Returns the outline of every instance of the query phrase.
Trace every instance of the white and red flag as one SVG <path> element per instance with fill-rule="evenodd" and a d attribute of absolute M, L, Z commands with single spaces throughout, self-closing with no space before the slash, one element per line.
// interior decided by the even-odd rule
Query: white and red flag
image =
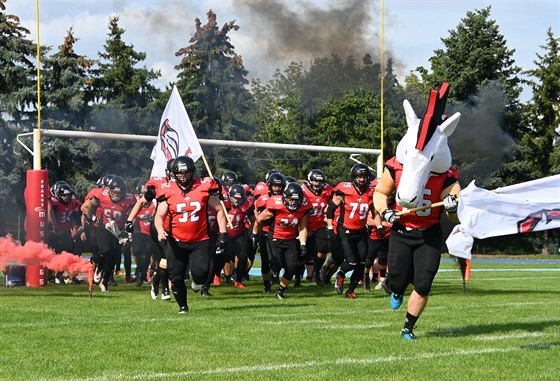
<path fill-rule="evenodd" d="M 560 228 L 560 175 L 553 176 L 500 188 L 490 191 L 475 186 L 474 181 L 466 188 L 460 192 L 460 199 L 458 211 L 458 216 L 461 223 L 454 227 L 446 242 L 450 254 L 470 260 L 472 246 L 475 238 L 480 239 L 491 237 L 516 234 Z"/>
<path fill-rule="evenodd" d="M 189 156 L 196 162 L 203 154 L 203 152 L 181 98 L 176 86 L 174 85 L 170 98 L 162 115 L 159 127 L 157 140 L 151 154 L 151 158 L 154 162 L 151 174 L 151 177 L 164 177 L 167 161 L 180 156 Z"/>

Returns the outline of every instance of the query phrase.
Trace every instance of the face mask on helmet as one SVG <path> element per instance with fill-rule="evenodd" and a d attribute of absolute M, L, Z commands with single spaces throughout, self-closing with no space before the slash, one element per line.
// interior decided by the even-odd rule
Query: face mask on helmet
<path fill-rule="evenodd" d="M 119 176 L 114 176 L 109 182 L 108 186 L 109 190 L 109 194 L 112 202 L 117 202 L 121 201 L 124 197 L 126 192 L 126 183 L 123 178 Z"/>
<path fill-rule="evenodd" d="M 322 171 L 318 170 L 312 170 L 308 175 L 309 188 L 316 194 L 320 195 L 322 192 L 324 187 L 325 181 L 325 176 Z"/>
<path fill-rule="evenodd" d="M 364 164 L 357 164 L 352 167 L 351 173 L 352 181 L 356 188 L 363 192 L 366 188 L 369 181 L 370 175 L 371 173 L 368 167 Z"/>
<path fill-rule="evenodd" d="M 72 196 L 72 191 L 70 187 L 66 185 L 62 185 L 58 191 L 57 196 L 57 197 L 64 205 L 68 205 L 70 203 Z"/>
<path fill-rule="evenodd" d="M 282 191 L 286 185 L 286 181 L 283 175 L 282 175 L 278 173 L 273 173 L 269 178 L 267 182 L 269 192 L 269 195 L 278 195 L 282 194 Z"/>
<path fill-rule="evenodd" d="M 291 183 L 284 189 L 283 196 L 283 201 L 285 205 L 289 211 L 294 211 L 298 209 L 303 201 L 303 191 L 300 185 L 296 183 Z"/>
<path fill-rule="evenodd" d="M 194 181 L 194 172 L 192 171 L 184 171 L 179 172 L 173 172 L 173 177 L 174 175 L 175 180 L 181 187 L 186 188 L 190 188 L 190 187 Z"/>
<path fill-rule="evenodd" d="M 242 206 L 246 199 L 246 195 L 244 187 L 238 184 L 232 186 L 228 193 L 230 202 L 233 207 L 236 208 Z"/>

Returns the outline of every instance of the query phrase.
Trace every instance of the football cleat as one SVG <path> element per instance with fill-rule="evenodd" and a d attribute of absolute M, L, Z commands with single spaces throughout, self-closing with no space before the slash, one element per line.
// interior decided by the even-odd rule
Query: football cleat
<path fill-rule="evenodd" d="M 403 328 L 401 332 L 401 336 L 406 340 L 409 341 L 413 341 L 417 340 L 417 338 L 413 332 L 412 329 L 407 328 Z"/>
<path fill-rule="evenodd" d="M 169 288 L 164 288 L 162 292 L 162 300 L 170 300 L 171 298 L 171 297 L 170 293 Z"/>
<path fill-rule="evenodd" d="M 234 285 L 235 288 L 238 288 L 243 289 L 247 287 L 241 282 L 235 282 Z"/>
<path fill-rule="evenodd" d="M 386 278 L 384 277 L 380 277 L 378 280 L 378 282 L 375 287 L 375 290 L 380 290 L 384 288 L 384 283 L 386 282 Z"/>
<path fill-rule="evenodd" d="M 342 294 L 344 286 L 344 281 L 345 277 L 339 274 L 337 274 L 336 279 L 335 290 L 337 293 L 338 294 Z"/>
<path fill-rule="evenodd" d="M 390 300 L 390 305 L 393 310 L 399 309 L 402 304 L 403 300 L 403 295 L 396 295 L 395 293 L 391 293 Z"/>
<path fill-rule="evenodd" d="M 182 314 L 186 314 L 188 311 L 188 306 L 181 306 L 179 312 L 177 313 Z"/>
<path fill-rule="evenodd" d="M 345 296 L 348 299 L 352 299 L 353 301 L 356 297 L 354 293 L 349 291 L 346 291 Z"/>
<path fill-rule="evenodd" d="M 152 284 L 151 287 L 151 297 L 154 301 L 158 299 L 158 287 Z"/>

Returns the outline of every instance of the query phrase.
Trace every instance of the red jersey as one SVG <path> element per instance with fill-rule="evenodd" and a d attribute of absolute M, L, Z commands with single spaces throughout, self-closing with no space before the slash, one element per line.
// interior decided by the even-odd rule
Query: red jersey
<path fill-rule="evenodd" d="M 254 209 L 257 210 L 258 214 L 260 214 L 266 207 L 269 197 L 267 193 L 263 195 L 262 195 L 254 200 Z M 262 230 L 264 232 L 268 232 L 269 230 L 269 226 L 270 224 L 266 221 L 265 220 Z"/>
<path fill-rule="evenodd" d="M 366 226 L 367 218 L 371 205 L 373 202 L 373 188 L 369 183 L 363 194 L 359 194 L 352 182 L 340 182 L 335 189 L 335 193 L 343 198 L 344 202 L 336 209 L 340 211 L 337 221 L 340 224 L 346 229 L 351 230 L 358 230 L 362 229 Z"/>
<path fill-rule="evenodd" d="M 312 208 L 308 214 L 307 223 L 309 231 L 316 231 L 324 227 L 325 225 L 324 219 L 325 215 L 325 208 L 332 196 L 334 189 L 331 185 L 325 184 L 322 191 L 320 195 L 317 195 L 310 190 L 306 184 L 302 185 L 305 197 Z"/>
<path fill-rule="evenodd" d="M 169 180 L 165 177 L 159 177 L 153 176 L 155 177 L 152 177 L 147 181 L 145 185 L 147 188 L 150 187 L 154 187 L 155 189 L 155 196 L 156 200 L 160 195 L 161 197 L 162 189 L 162 185 L 168 184 Z"/>
<path fill-rule="evenodd" d="M 156 202 L 154 199 L 153 201 L 144 206 L 137 215 L 135 219 L 135 227 L 134 231 L 143 234 L 150 235 L 150 228 L 152 224 L 155 211 L 156 207 Z"/>
<path fill-rule="evenodd" d="M 97 216 L 101 211 L 101 226 L 104 226 L 110 220 L 114 220 L 119 228 L 122 230 L 128 214 L 135 204 L 136 200 L 132 194 L 126 193 L 121 200 L 115 203 L 110 199 L 110 192 L 108 188 L 101 188 L 101 192 L 97 198 L 99 201 L 99 205 L 96 214 Z"/>
<path fill-rule="evenodd" d="M 268 194 L 268 185 L 264 182 L 258 182 L 255 186 L 255 188 L 253 192 L 253 198 L 256 199 L 263 196 L 267 196 Z"/>
<path fill-rule="evenodd" d="M 301 220 L 312 208 L 305 198 L 302 200 L 302 204 L 294 211 L 289 211 L 284 203 L 281 195 L 272 195 L 267 202 L 266 209 L 273 214 L 272 221 L 268 234 L 269 237 L 284 240 L 294 240 L 298 235 L 298 225 Z"/>
<path fill-rule="evenodd" d="M 62 231 L 71 231 L 71 213 L 74 211 L 79 211 L 82 203 L 77 199 L 73 195 L 69 203 L 66 205 L 56 198 L 52 196 L 49 200 L 50 205 L 51 204 L 54 215 L 54 221 L 51 222 L 55 225 L 55 230 L 59 232 Z"/>
<path fill-rule="evenodd" d="M 446 173 L 434 175 L 430 175 L 424 189 L 423 198 L 422 202 L 420 206 L 429 205 L 440 202 L 441 191 L 454 183 L 458 180 L 458 172 L 454 167 L 450 167 Z M 406 227 L 415 228 L 427 228 L 440 222 L 441 207 L 434 207 L 434 208 L 402 215 L 398 223 Z M 391 174 L 395 182 L 396 189 L 398 189 L 403 169 L 402 164 L 397 161 L 395 156 L 386 162 L 385 166 Z M 396 210 L 401 211 L 404 209 L 397 203 Z"/>
<path fill-rule="evenodd" d="M 94 188 L 89 191 L 85 198 L 85 200 L 95 198 L 99 200 L 101 197 L 101 193 L 107 188 Z M 94 214 L 98 221 L 101 219 L 102 215 L 102 211 L 100 207 L 98 207 L 95 212 L 95 214 Z M 98 225 L 97 221 L 96 223 L 95 221 L 94 226 L 98 226 Z"/>
<path fill-rule="evenodd" d="M 168 205 L 168 214 L 171 218 L 171 237 L 179 241 L 184 242 L 195 243 L 209 239 L 208 230 L 208 200 L 212 192 L 218 189 L 218 184 L 212 179 L 207 177 L 205 178 L 195 178 L 193 183 L 189 191 L 185 192 L 174 182 L 170 182 L 167 186 L 163 188 L 162 198 L 165 199 Z"/>
<path fill-rule="evenodd" d="M 228 213 L 232 224 L 232 228 L 229 227 L 227 228 L 228 238 L 236 238 L 240 236 L 245 228 L 246 227 L 245 222 L 247 217 L 250 213 L 254 213 L 253 203 L 249 200 L 246 200 L 242 205 L 236 208 L 230 206 Z"/>

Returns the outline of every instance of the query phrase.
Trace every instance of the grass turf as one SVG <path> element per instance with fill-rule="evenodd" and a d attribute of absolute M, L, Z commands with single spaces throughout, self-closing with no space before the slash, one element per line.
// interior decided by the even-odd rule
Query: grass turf
<path fill-rule="evenodd" d="M 92 299 L 88 299 L 88 286 L 50 285 L 43 288 L 0 288 L 0 380 L 220 380 L 233 377 L 238 380 L 368 380 L 379 378 L 386 380 L 557 380 L 560 366 L 554 359 L 560 355 L 560 301 L 557 288 L 560 283 L 560 263 L 542 262 L 525 263 L 473 262 L 471 278 L 464 293 L 461 276 L 453 263 L 443 262 L 434 284 L 430 301 L 415 330 L 418 340 L 412 343 L 403 340 L 399 334 L 405 316 L 407 296 L 400 310 L 391 311 L 387 295 L 382 291 L 364 292 L 358 287 L 355 300 L 348 300 L 335 293 L 332 286 L 319 287 L 312 283 L 286 290 L 286 300 L 277 300 L 270 294 L 263 294 L 261 278 L 253 276 L 244 290 L 225 285 L 211 288 L 212 297 L 205 298 L 189 289 L 189 314 L 179 315 L 175 301 L 151 301 L 148 284 L 139 288 L 118 278 L 119 285 L 102 294 L 95 285 Z"/>

